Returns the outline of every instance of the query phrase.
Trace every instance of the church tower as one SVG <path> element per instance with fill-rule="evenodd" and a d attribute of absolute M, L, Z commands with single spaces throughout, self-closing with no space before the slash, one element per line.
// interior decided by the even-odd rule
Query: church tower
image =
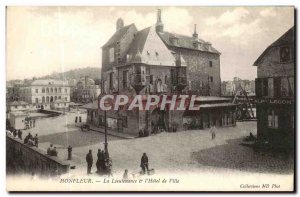
<path fill-rule="evenodd" d="M 161 11 L 159 8 L 157 14 L 156 30 L 158 32 L 163 32 L 164 25 L 163 24 L 161 18 Z"/>

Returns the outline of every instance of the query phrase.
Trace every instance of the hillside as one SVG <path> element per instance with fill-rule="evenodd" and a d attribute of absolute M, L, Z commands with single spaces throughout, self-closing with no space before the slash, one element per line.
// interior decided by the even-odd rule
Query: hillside
<path fill-rule="evenodd" d="M 101 68 L 91 67 L 86 67 L 88 68 L 83 68 L 75 69 L 61 73 L 52 73 L 52 74 L 41 77 L 36 78 L 39 79 L 45 79 L 49 78 L 60 79 L 68 79 L 72 78 L 73 79 L 77 79 L 77 80 L 81 77 L 88 76 L 93 79 L 100 79 L 101 72 Z"/>

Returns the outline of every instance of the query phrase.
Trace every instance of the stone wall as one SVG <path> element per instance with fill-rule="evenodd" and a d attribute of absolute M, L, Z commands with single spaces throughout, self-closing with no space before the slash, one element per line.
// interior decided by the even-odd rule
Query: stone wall
<path fill-rule="evenodd" d="M 28 174 L 32 175 L 32 174 L 44 176 L 53 176 L 68 173 L 70 166 L 69 162 L 61 160 L 57 157 L 47 155 L 46 152 L 36 147 L 32 147 L 24 144 L 22 140 L 14 138 L 11 136 L 6 136 L 6 164 L 7 174 L 17 174 L 21 173 Z"/>
<path fill-rule="evenodd" d="M 221 89 L 220 66 L 220 55 L 213 53 L 187 49 L 175 47 L 170 47 L 170 49 L 175 51 L 177 54 L 181 54 L 187 65 L 187 77 L 190 82 L 190 87 L 192 91 L 197 91 L 200 95 L 207 96 L 221 96 Z M 212 66 L 210 66 L 210 61 L 212 62 Z M 210 76 L 212 78 L 212 82 L 211 80 Z"/>
<path fill-rule="evenodd" d="M 257 77 L 259 78 L 270 77 L 289 76 L 294 76 L 295 70 L 295 65 L 294 60 L 292 57 L 292 61 L 285 63 L 281 63 L 280 60 L 280 47 L 274 47 L 269 50 L 269 51 L 263 58 L 260 64 L 257 69 Z"/>

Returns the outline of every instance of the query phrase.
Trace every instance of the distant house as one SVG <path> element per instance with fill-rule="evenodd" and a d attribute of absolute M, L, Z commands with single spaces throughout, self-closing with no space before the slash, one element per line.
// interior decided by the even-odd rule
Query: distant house
<path fill-rule="evenodd" d="M 19 100 L 27 102 L 37 109 L 50 109 L 51 106 L 56 106 L 51 104 L 58 100 L 62 100 L 66 103 L 70 102 L 70 86 L 69 86 L 67 81 L 58 80 L 50 79 L 44 79 L 42 80 L 35 80 L 31 82 L 29 82 L 19 88 Z"/>
<path fill-rule="evenodd" d="M 30 110 L 30 106 L 29 103 L 22 101 L 15 101 L 11 102 L 8 102 L 7 105 L 7 110 L 5 111 L 10 112 L 22 111 L 26 111 Z"/>

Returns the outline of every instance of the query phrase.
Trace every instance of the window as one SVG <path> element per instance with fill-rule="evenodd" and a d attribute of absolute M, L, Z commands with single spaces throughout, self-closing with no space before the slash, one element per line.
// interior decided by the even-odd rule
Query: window
<path fill-rule="evenodd" d="M 280 62 L 284 63 L 287 62 L 291 61 L 291 48 L 288 46 L 284 46 L 280 47 Z"/>
<path fill-rule="evenodd" d="M 168 80 L 167 74 L 165 77 L 165 84 L 167 84 Z"/>
<path fill-rule="evenodd" d="M 126 70 L 124 71 L 123 72 L 123 88 L 127 88 L 128 86 L 128 71 Z"/>
<path fill-rule="evenodd" d="M 113 78 L 113 74 L 115 74 L 111 72 L 109 76 L 109 87 L 111 91 L 113 88 L 113 81 L 114 83 Z"/>
<path fill-rule="evenodd" d="M 211 75 L 210 80 L 210 82 L 213 82 L 213 77 Z"/>
<path fill-rule="evenodd" d="M 278 115 L 275 115 L 275 111 L 273 110 L 269 110 L 268 117 L 268 127 L 271 128 L 276 128 L 274 129 L 278 128 Z"/>
<path fill-rule="evenodd" d="M 67 97 L 65 97 L 65 101 L 68 101 Z"/>
<path fill-rule="evenodd" d="M 213 65 L 212 61 L 209 61 L 209 66 L 212 67 L 213 67 Z"/>
<path fill-rule="evenodd" d="M 54 89 L 55 93 L 57 93 L 57 88 Z"/>
<path fill-rule="evenodd" d="M 287 78 L 286 77 L 282 77 L 284 78 L 281 78 L 281 96 L 284 97 L 288 96 L 289 94 L 289 83 Z"/>
<path fill-rule="evenodd" d="M 109 51 L 109 63 L 113 63 L 114 61 L 114 48 L 110 48 Z"/>
<path fill-rule="evenodd" d="M 289 96 L 294 96 L 294 77 L 290 77 L 288 78 L 289 82 Z"/>
<path fill-rule="evenodd" d="M 35 98 L 35 103 L 38 103 L 38 98 Z"/>
<path fill-rule="evenodd" d="M 45 88 L 42 88 L 42 93 L 45 93 Z"/>
<path fill-rule="evenodd" d="M 263 78 L 262 81 L 262 96 L 268 96 L 268 78 Z"/>
<path fill-rule="evenodd" d="M 280 77 L 276 77 L 275 79 L 274 77 L 274 97 L 280 97 L 281 95 L 281 78 Z"/>
<path fill-rule="evenodd" d="M 53 93 L 53 88 L 52 89 L 51 87 L 50 92 Z"/>
<path fill-rule="evenodd" d="M 153 75 L 150 75 L 150 84 L 153 85 Z"/>
<path fill-rule="evenodd" d="M 49 93 L 49 88 L 46 88 L 46 92 Z"/>
<path fill-rule="evenodd" d="M 273 97 L 274 95 L 274 82 L 273 78 L 268 78 L 268 95 L 269 97 Z"/>
<path fill-rule="evenodd" d="M 35 93 L 38 93 L 38 89 L 35 89 Z"/>

